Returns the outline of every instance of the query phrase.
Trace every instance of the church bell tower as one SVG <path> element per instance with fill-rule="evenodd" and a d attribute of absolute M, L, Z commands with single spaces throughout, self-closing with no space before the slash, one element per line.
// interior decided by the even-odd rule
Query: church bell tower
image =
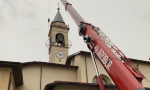
<path fill-rule="evenodd" d="M 51 23 L 49 33 L 48 35 L 49 39 L 50 46 L 49 47 L 49 62 L 52 63 L 65 64 L 68 54 L 69 45 L 68 44 L 68 37 L 69 27 L 65 24 L 58 7 L 58 11 L 54 19 Z"/>

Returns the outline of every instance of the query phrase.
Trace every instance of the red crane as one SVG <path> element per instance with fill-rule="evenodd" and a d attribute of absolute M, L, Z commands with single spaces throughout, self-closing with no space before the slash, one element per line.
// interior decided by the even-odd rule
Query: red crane
<path fill-rule="evenodd" d="M 97 74 L 97 78 L 100 88 L 100 90 L 104 90 L 104 86 L 103 85 L 102 80 L 98 71 L 97 64 L 96 65 L 95 54 L 109 75 L 120 90 L 145 90 L 143 86 L 141 85 L 141 81 L 146 78 L 132 63 L 117 47 L 113 44 L 110 40 L 99 28 L 94 26 L 89 23 L 86 23 L 78 13 L 72 6 L 72 4 L 68 3 L 67 0 L 61 0 L 61 1 L 65 7 L 65 8 L 69 13 L 73 19 L 76 23 L 79 28 L 79 35 L 83 37 L 84 41 L 85 40 L 88 47 L 91 52 L 91 54 L 95 68 Z"/>

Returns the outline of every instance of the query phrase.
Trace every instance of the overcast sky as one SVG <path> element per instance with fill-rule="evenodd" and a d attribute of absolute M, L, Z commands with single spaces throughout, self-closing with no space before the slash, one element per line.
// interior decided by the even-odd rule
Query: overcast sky
<path fill-rule="evenodd" d="M 65 10 L 64 6 L 62 4 L 59 0 L 0 0 L 0 60 L 9 61 L 25 62 L 32 61 L 42 61 L 47 62 L 49 61 L 48 54 L 48 49 L 45 44 L 45 43 L 48 38 L 49 26 L 47 20 L 49 16 L 51 21 L 53 20 L 57 12 L 58 2 L 60 7 L 60 12 L 66 24 L 70 26 L 69 35 L 69 39 L 72 43 L 72 47 L 69 50 L 69 55 L 79 51 L 89 51 L 86 46 L 82 38 L 78 34 L 78 28 L 75 23 L 70 16 Z M 125 55 L 129 58 L 144 60 L 148 60 L 150 53 L 150 0 L 68 0 L 80 15 L 88 22 L 100 28 Z"/>

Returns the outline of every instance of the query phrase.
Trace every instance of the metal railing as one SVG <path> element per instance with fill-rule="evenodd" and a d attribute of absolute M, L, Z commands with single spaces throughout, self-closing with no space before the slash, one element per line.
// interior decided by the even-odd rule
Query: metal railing
<path fill-rule="evenodd" d="M 144 78 L 146 77 L 133 65 L 133 63 L 121 52 L 122 51 L 118 49 L 116 45 L 115 47 L 115 44 L 102 32 L 99 28 L 95 27 L 94 28 L 95 32 L 98 34 L 103 41 L 110 49 L 118 58 L 123 64 L 124 62 L 128 64 L 135 72 L 139 74 Z"/>
<path fill-rule="evenodd" d="M 121 51 L 117 48 L 114 47 L 116 47 L 114 43 L 99 29 L 100 28 L 94 27 L 94 29 L 96 32 L 107 46 L 108 46 L 115 55 L 121 60 L 120 56 L 121 58 L 120 53 L 119 55 L 116 51 L 116 49 L 118 49 L 117 52 L 118 50 Z"/>

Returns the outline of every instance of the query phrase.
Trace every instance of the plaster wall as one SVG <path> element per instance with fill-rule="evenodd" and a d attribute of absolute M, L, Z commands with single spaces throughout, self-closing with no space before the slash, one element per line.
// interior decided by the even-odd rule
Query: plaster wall
<path fill-rule="evenodd" d="M 2 74 L 3 70 L 4 69 L 0 68 L 0 86 L 1 84 Z"/>
<path fill-rule="evenodd" d="M 11 72 L 11 83 L 10 90 L 15 90 L 15 86 L 16 88 L 14 81 L 13 74 Z"/>
<path fill-rule="evenodd" d="M 41 70 L 41 65 L 27 65 L 29 66 L 25 66 L 22 68 L 23 76 L 24 84 L 22 86 L 16 87 L 16 90 L 36 90 L 43 90 L 45 86 L 49 83 L 52 83 L 57 80 L 58 81 L 69 81 L 76 82 L 77 80 L 77 69 L 73 68 L 62 67 L 58 66 L 42 65 L 42 71 Z M 41 84 L 40 83 L 40 79 L 41 80 Z M 40 84 L 41 85 L 41 88 L 41 89 L 40 88 Z M 42 72 L 42 74 L 40 73 Z M 41 76 L 41 79 L 40 78 Z"/>
<path fill-rule="evenodd" d="M 81 62 L 80 64 L 81 60 L 80 57 L 81 59 L 80 55 L 77 55 L 73 61 L 74 61 L 74 65 L 77 66 L 78 66 L 77 75 L 77 80 L 78 82 L 82 82 L 82 81 L 81 72 L 82 74 L 81 69 Z"/>
<path fill-rule="evenodd" d="M 146 78 L 150 81 L 150 64 L 142 63 L 139 64 L 139 69 Z M 145 78 L 142 82 L 142 85 L 145 87 L 149 87 L 150 89 L 150 84 Z"/>
<path fill-rule="evenodd" d="M 30 66 L 26 66 L 22 67 L 23 79 L 23 85 L 22 85 L 18 87 L 16 87 L 16 90 L 41 90 L 39 89 L 40 87 L 40 72 L 41 66 L 39 65 L 28 65 Z"/>
<path fill-rule="evenodd" d="M 79 66 L 78 67 L 78 82 L 81 82 L 92 83 L 93 78 L 96 76 L 96 72 L 94 67 L 93 62 L 90 55 L 81 55 L 83 54 L 75 56 L 75 58 L 73 58 L 72 62 L 71 60 L 71 65 Z M 105 70 L 101 64 L 98 60 L 99 59 L 96 59 L 97 61 L 98 68 L 100 73 L 103 79 L 104 78 L 107 82 L 109 84 L 113 84 L 113 82 Z M 87 73 L 86 71 L 87 69 Z"/>
<path fill-rule="evenodd" d="M 10 74 L 12 72 L 11 68 L 0 68 L 0 90 L 8 90 L 8 87 Z"/>
<path fill-rule="evenodd" d="M 43 66 L 42 77 L 42 90 L 43 90 L 45 86 L 49 83 L 53 83 L 55 81 L 66 81 L 77 82 L 77 69 L 73 68 L 62 67 L 52 66 L 45 66 L 47 65 Z"/>

